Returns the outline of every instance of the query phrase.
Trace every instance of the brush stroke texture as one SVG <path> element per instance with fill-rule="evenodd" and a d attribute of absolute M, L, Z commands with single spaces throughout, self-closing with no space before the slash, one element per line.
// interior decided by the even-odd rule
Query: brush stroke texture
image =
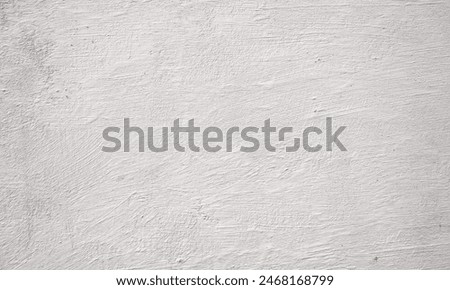
<path fill-rule="evenodd" d="M 343 0 L 261 1 L 177 1 L 79 0 L 25 1 L 1 0 L 0 11 L 0 269 L 450 269 L 450 1 Z M 139 126 L 169 126 L 175 118 L 194 119 L 199 126 L 260 126 L 267 117 L 277 126 L 323 126 L 326 116 L 348 127 L 341 137 L 349 152 L 287 153 L 283 152 L 227 153 L 103 153 L 102 128 L 121 125 L 125 116 Z"/>

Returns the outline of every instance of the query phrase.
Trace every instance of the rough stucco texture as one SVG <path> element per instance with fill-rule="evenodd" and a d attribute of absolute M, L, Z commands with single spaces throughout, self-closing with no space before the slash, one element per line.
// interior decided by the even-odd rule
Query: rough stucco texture
<path fill-rule="evenodd" d="M 27 1 L 1 0 L 0 23 L 0 269 L 410 269 L 450 269 L 450 10 L 450 1 L 345 0 L 341 1 L 129 1 L 119 0 Z M 283 147 L 290 140 L 276 142 L 277 152 L 174 152 L 102 152 L 102 130 L 108 126 L 122 126 L 125 117 L 143 128 L 170 126 L 176 117 L 184 121 L 193 118 L 200 127 L 262 126 L 267 117 L 277 126 L 293 126 L 297 131 L 312 125 L 323 127 L 327 116 L 338 126 L 348 126 L 340 138 L 349 151 L 285 153 Z"/>

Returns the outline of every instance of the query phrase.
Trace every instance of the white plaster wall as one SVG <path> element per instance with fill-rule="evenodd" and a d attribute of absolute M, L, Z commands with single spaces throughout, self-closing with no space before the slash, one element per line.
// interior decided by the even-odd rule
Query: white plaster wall
<path fill-rule="evenodd" d="M 412 269 L 450 269 L 450 1 L 341 0 L 265 1 L 139 1 L 113 0 L 27 1 L 1 0 L 0 26 L 0 269 Z M 333 117 L 336 124 L 348 126 L 340 138 L 349 151 L 283 153 L 285 142 L 277 142 L 278 152 L 259 151 L 255 153 L 228 152 L 102 153 L 102 130 L 107 126 L 122 126 L 124 116 L 141 126 L 170 126 L 175 118 L 194 119 L 201 127 L 261 126 L 268 117 L 273 124 L 301 129 L 311 125 L 324 126 L 325 117 Z"/>

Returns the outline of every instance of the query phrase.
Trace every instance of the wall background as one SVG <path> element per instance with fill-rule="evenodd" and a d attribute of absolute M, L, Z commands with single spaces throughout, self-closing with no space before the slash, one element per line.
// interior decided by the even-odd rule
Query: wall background
<path fill-rule="evenodd" d="M 450 249 L 450 5 L 450 1 L 378 1 L 358 0 L 328 1 L 98 1 L 0 1 L 0 269 L 8 269 L 450 269 Z M 175 153 L 102 153 L 102 130 L 108 126 L 122 126 L 124 116 L 141 126 L 170 126 L 175 118 L 194 118 L 201 127 L 261 126 L 268 117 L 278 126 L 293 126 L 299 129 L 312 125 L 323 126 L 328 115 L 339 125 L 349 126 L 340 137 L 349 152 L 289 153 L 259 151 L 255 153 Z M 285 143 L 277 142 L 277 148 L 284 148 Z"/>

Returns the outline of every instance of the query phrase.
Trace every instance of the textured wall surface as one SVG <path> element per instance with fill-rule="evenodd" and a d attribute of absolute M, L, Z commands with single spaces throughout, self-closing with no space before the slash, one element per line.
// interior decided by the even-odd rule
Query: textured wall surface
<path fill-rule="evenodd" d="M 239 1 L 144 1 L 112 0 L 28 1 L 0 0 L 0 269 L 357 269 L 450 269 L 450 0 Z M 268 117 L 274 125 L 301 128 L 312 125 L 324 126 L 325 117 L 332 117 L 335 124 L 348 126 L 340 138 L 349 151 L 283 152 L 285 142 L 276 142 L 277 152 L 174 152 L 102 152 L 102 130 L 108 126 L 123 126 L 123 118 L 130 117 L 134 126 L 170 126 L 174 119 L 194 119 L 201 127 L 261 126 Z"/>

